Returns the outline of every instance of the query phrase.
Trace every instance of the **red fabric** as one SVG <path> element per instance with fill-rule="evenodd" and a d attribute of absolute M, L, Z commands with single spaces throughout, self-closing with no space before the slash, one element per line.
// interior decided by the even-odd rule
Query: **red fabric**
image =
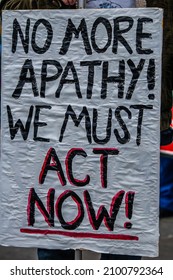
<path fill-rule="evenodd" d="M 164 146 L 162 146 L 160 147 L 161 153 L 173 155 L 173 141 L 171 144 Z M 172 109 L 172 121 L 171 126 L 173 129 L 173 106 Z"/>

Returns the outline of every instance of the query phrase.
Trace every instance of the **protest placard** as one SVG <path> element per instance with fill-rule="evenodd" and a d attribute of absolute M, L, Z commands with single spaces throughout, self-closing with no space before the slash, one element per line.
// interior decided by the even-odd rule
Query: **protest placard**
<path fill-rule="evenodd" d="M 101 252 L 146 256 L 156 256 L 158 252 L 159 168 L 160 136 L 160 97 L 161 75 L 162 25 L 162 9 L 126 9 L 94 10 L 73 10 L 3 11 L 2 62 L 2 160 L 0 211 L 0 239 L 2 245 L 66 249 L 71 248 L 76 249 L 81 248 Z"/>

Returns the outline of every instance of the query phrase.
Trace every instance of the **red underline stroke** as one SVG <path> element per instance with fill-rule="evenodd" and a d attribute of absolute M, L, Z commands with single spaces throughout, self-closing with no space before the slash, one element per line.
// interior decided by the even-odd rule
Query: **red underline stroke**
<path fill-rule="evenodd" d="M 138 240 L 140 239 L 136 236 L 121 234 L 103 234 L 84 232 L 75 232 L 63 231 L 55 230 L 51 230 L 33 229 L 23 228 L 19 230 L 21 233 L 32 234 L 52 235 L 61 235 L 69 237 L 80 238 L 89 238 L 102 239 L 127 240 Z"/>

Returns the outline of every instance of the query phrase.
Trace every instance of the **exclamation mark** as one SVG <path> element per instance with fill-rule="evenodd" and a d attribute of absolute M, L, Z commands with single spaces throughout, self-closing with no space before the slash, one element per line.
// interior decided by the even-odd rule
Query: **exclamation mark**
<path fill-rule="evenodd" d="M 132 218 L 133 210 L 133 204 L 134 200 L 135 192 L 130 191 L 126 193 L 125 200 L 125 211 L 126 217 L 130 220 Z M 124 227 L 128 229 L 132 228 L 132 223 L 130 222 L 125 222 L 124 225 Z"/>
<path fill-rule="evenodd" d="M 147 75 L 148 89 L 150 91 L 154 90 L 155 86 L 155 59 L 149 59 L 149 63 L 147 71 Z M 155 99 L 155 95 L 150 93 L 148 96 L 148 97 L 150 100 L 154 100 Z"/>

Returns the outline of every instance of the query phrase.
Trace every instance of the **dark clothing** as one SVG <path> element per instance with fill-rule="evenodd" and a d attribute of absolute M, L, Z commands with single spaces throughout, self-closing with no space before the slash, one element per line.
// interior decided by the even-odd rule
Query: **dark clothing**
<path fill-rule="evenodd" d="M 38 259 L 41 260 L 74 260 L 75 258 L 75 251 L 73 250 L 63 250 L 55 249 L 57 250 L 43 249 L 38 249 Z M 139 256 L 121 255 L 116 254 L 101 254 L 101 260 L 139 260 L 142 258 Z"/>
<path fill-rule="evenodd" d="M 164 10 L 163 31 L 163 56 L 162 63 L 162 79 L 161 100 L 161 131 L 168 129 L 170 125 L 171 121 L 172 96 L 173 84 L 173 0 L 147 0 L 147 7 L 156 7 L 163 8 Z"/>

